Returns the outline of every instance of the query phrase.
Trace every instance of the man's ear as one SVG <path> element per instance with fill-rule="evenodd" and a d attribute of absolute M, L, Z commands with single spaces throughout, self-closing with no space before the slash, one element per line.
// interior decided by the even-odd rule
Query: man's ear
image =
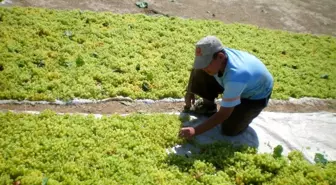
<path fill-rule="evenodd" d="M 218 58 L 219 56 L 221 60 L 225 58 L 225 54 L 222 52 L 221 52 L 218 54 Z"/>

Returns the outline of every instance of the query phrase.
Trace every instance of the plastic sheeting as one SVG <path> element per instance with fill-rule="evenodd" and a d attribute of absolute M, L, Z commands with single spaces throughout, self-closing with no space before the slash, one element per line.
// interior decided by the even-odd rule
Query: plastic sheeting
<path fill-rule="evenodd" d="M 2 0 L 4 1 L 0 1 L 0 5 L 8 4 L 12 4 L 12 1 L 10 0 Z"/>
<path fill-rule="evenodd" d="M 64 105 L 90 104 L 93 103 L 102 103 L 112 101 L 127 101 L 132 102 L 132 101 L 145 103 L 146 104 L 151 104 L 159 102 L 184 102 L 184 98 L 177 99 L 173 98 L 166 98 L 158 100 L 146 99 L 137 99 L 133 100 L 133 99 L 129 97 L 118 96 L 116 97 L 99 100 L 85 99 L 80 99 L 76 98 L 68 101 L 56 100 L 52 102 L 44 101 L 34 101 L 24 100 L 22 101 L 10 99 L 11 100 L 0 100 L 0 104 L 29 104 L 34 105 L 43 104 Z M 322 99 L 305 97 L 303 98 L 297 99 L 293 98 L 289 98 L 289 100 L 280 100 L 270 99 L 269 104 L 269 106 L 274 105 L 279 105 L 277 104 L 284 105 L 288 104 L 303 105 L 315 106 L 324 105 L 327 101 L 331 101 L 333 99 Z M 221 99 L 217 99 L 216 102 L 219 103 L 221 102 Z"/>
<path fill-rule="evenodd" d="M 200 144 L 208 144 L 217 141 L 227 141 L 236 144 L 246 144 L 250 146 L 257 147 L 259 153 L 272 153 L 274 147 L 281 144 L 283 148 L 283 154 L 286 155 L 293 150 L 298 150 L 302 152 L 307 160 L 314 162 L 315 153 L 323 154 L 326 159 L 331 160 L 336 160 L 336 114 L 334 113 L 323 112 L 315 113 L 294 113 L 262 112 L 250 125 L 244 132 L 237 136 L 232 137 L 220 135 L 220 125 L 202 134 L 195 137 L 194 141 Z M 193 152 L 197 152 L 197 149 L 191 144 L 186 144 L 184 145 L 179 145 L 167 150 L 168 153 L 173 152 L 180 155 L 192 155 Z M 193 117 L 190 121 L 184 123 L 184 126 L 194 126 L 207 119 L 205 117 L 197 118 Z M 182 113 L 181 116 L 185 116 Z"/>

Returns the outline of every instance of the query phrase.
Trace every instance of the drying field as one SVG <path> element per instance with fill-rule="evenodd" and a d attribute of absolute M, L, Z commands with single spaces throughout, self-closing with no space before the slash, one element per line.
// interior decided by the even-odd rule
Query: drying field
<path fill-rule="evenodd" d="M 172 154 L 168 155 L 166 149 L 184 141 L 177 138 L 178 133 L 182 120 L 178 116 L 161 114 L 147 115 L 136 114 L 124 117 L 116 115 L 97 118 L 93 116 L 69 115 L 59 115 L 49 111 L 45 111 L 38 115 L 7 113 L 0 113 L 0 120 L 2 127 L 0 134 L 0 184 L 10 184 L 14 181 L 20 181 L 21 185 L 46 184 L 50 185 L 57 184 L 190 184 L 293 184 L 299 185 L 316 184 L 336 184 L 336 163 L 324 161 L 323 156 L 316 155 L 316 165 L 308 163 L 299 152 L 294 151 L 287 156 L 281 156 L 281 148 L 275 148 L 274 154 L 257 154 L 256 149 L 242 146 L 238 147 L 223 143 L 216 143 L 209 145 L 202 145 L 200 153 L 189 156 L 181 156 Z"/>
<path fill-rule="evenodd" d="M 172 17 L 153 17 L 142 15 L 125 15 L 74 10 L 67 11 L 31 8 L 0 8 L 0 99 L 37 100 L 70 100 L 75 98 L 100 99 L 121 95 L 137 99 L 145 98 L 158 99 L 167 97 L 182 98 L 194 57 L 194 44 L 205 35 L 217 35 L 226 46 L 247 51 L 259 57 L 267 66 L 273 75 L 275 80 L 273 98 L 280 99 L 307 97 L 330 98 L 335 98 L 336 80 L 335 74 L 336 66 L 336 38 L 331 36 L 318 36 L 263 29 L 254 26 L 237 24 L 224 24 L 218 21 L 195 20 Z"/>
<path fill-rule="evenodd" d="M 218 21 L 195 20 L 161 16 L 154 17 L 137 14 L 133 15 L 125 15 L 76 10 L 55 10 L 36 8 L 0 8 L 0 99 L 27 100 L 67 101 L 76 98 L 93 99 L 97 100 L 117 96 L 123 96 L 138 99 L 148 98 L 155 99 L 183 97 L 193 60 L 195 42 L 205 35 L 217 35 L 226 46 L 247 51 L 259 57 L 266 65 L 274 76 L 275 82 L 273 99 L 281 99 L 306 97 L 335 98 L 336 80 L 336 38 L 331 36 L 320 36 L 265 29 L 243 24 L 224 24 Z M 325 159 L 323 155 L 316 155 L 314 164 L 307 162 L 299 151 L 293 151 L 287 156 L 281 155 L 281 147 L 276 147 L 273 154 L 261 154 L 254 148 L 223 143 L 203 145 L 180 139 L 178 133 L 185 119 L 180 119 L 177 115 L 157 114 L 132 114 L 127 116 L 115 115 L 97 118 L 92 115 L 87 116 L 66 114 L 62 115 L 48 110 L 36 115 L 32 114 L 0 112 L 0 184 L 42 185 L 65 184 L 224 184 L 293 184 L 297 185 L 316 184 L 336 184 L 336 163 Z M 201 149 L 190 156 L 169 154 L 169 148 L 188 142 Z"/>

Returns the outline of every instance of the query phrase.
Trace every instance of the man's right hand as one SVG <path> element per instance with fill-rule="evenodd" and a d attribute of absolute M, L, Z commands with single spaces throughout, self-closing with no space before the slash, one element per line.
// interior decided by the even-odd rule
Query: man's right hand
<path fill-rule="evenodd" d="M 185 107 L 183 108 L 188 109 L 192 108 L 191 107 L 195 102 L 195 95 L 193 93 L 189 93 L 187 92 L 185 96 Z"/>

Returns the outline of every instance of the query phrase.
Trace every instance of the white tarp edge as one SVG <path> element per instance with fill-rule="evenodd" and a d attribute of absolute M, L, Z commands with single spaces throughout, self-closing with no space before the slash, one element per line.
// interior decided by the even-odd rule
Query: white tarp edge
<path fill-rule="evenodd" d="M 10 99 L 8 100 L 0 100 L 0 104 L 26 104 L 35 105 L 39 104 L 66 105 L 76 105 L 81 104 L 102 103 L 112 101 L 124 101 L 133 102 L 131 101 L 139 102 L 147 104 L 152 104 L 158 102 L 184 102 L 184 98 L 177 99 L 173 98 L 166 98 L 158 100 L 146 99 L 136 99 L 134 100 L 128 97 L 118 96 L 117 97 L 104 99 L 100 100 L 82 99 L 75 98 L 75 99 L 69 101 L 55 100 L 54 102 L 42 101 L 36 101 L 22 100 L 24 101 Z M 297 99 L 293 98 L 289 98 L 289 100 L 280 100 L 270 99 L 269 104 L 269 106 L 279 104 L 283 105 L 288 104 L 296 104 L 301 105 L 303 104 L 312 106 L 317 105 L 324 105 L 326 101 L 329 101 L 333 99 L 322 99 L 307 97 L 302 97 L 304 98 Z M 218 103 L 222 100 L 217 98 L 216 102 Z"/>
<path fill-rule="evenodd" d="M 12 4 L 12 0 L 2 0 L 4 1 L 0 2 L 0 5 L 8 4 Z"/>
<path fill-rule="evenodd" d="M 293 113 L 263 112 L 256 118 L 255 118 L 246 131 L 239 135 L 232 137 L 224 136 L 220 134 L 220 125 L 200 135 L 195 137 L 195 141 L 200 144 L 206 144 L 218 141 L 227 141 L 235 143 L 247 144 L 258 148 L 258 153 L 272 153 L 274 147 L 281 144 L 284 150 L 282 154 L 286 155 L 293 150 L 300 150 L 308 161 L 313 162 L 316 153 L 320 153 L 324 155 L 327 160 L 336 160 L 336 114 L 334 113 L 323 112 L 315 113 Z M 180 155 L 189 155 L 198 150 L 193 145 L 189 144 L 179 145 L 167 150 L 168 153 L 173 152 Z M 207 118 L 197 118 L 185 123 L 185 126 L 199 124 Z"/>

